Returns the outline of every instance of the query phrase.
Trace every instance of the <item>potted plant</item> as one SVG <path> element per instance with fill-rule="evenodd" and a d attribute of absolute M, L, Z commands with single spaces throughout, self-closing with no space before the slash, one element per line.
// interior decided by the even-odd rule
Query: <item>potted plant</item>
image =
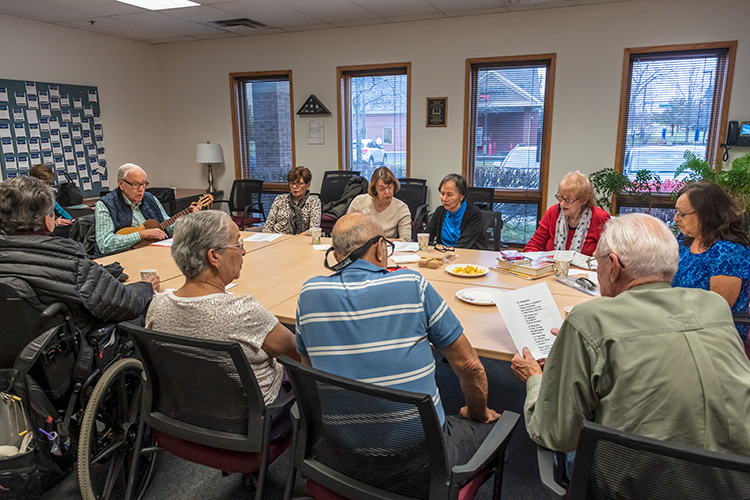
<path fill-rule="evenodd" d="M 612 168 L 606 168 L 594 172 L 588 176 L 597 197 L 596 205 L 610 212 L 612 208 L 612 194 L 624 193 L 632 196 L 648 205 L 647 212 L 650 213 L 653 202 L 653 195 L 661 192 L 662 182 L 658 175 L 646 169 L 636 171 L 635 180 L 630 179 L 622 173 L 616 171 Z"/>

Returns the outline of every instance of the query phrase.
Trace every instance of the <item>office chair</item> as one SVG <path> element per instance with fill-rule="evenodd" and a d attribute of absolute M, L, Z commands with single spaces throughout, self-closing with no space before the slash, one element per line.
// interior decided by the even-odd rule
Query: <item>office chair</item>
<path fill-rule="evenodd" d="M 467 192 L 467 202 L 472 204 L 483 210 L 492 210 L 494 201 L 494 188 L 468 187 Z"/>
<path fill-rule="evenodd" d="M 175 189 L 170 187 L 150 187 L 145 190 L 156 197 L 162 205 L 169 216 L 171 216 L 177 213 L 175 201 L 176 200 L 175 193 Z"/>
<path fill-rule="evenodd" d="M 715 452 L 692 446 L 649 438 L 611 429 L 589 421 L 584 420 L 576 452 L 575 465 L 569 491 L 554 479 L 552 451 L 539 447 L 538 454 L 540 477 L 547 492 L 553 498 L 577 500 L 590 499 L 653 500 L 669 498 L 747 498 L 750 491 L 750 458 L 736 455 Z"/>
<path fill-rule="evenodd" d="M 449 469 L 442 436 L 442 430 L 430 396 L 356 381 L 321 371 L 281 356 L 278 360 L 285 365 L 296 395 L 299 424 L 295 428 L 292 463 L 284 498 L 290 500 L 297 469 L 308 479 L 308 493 L 317 500 L 346 498 L 354 500 L 397 499 L 424 499 L 437 500 L 474 497 L 481 484 L 494 474 L 494 498 L 500 499 L 505 448 L 519 419 L 519 414 L 506 411 L 469 462 Z"/>
<path fill-rule="evenodd" d="M 398 192 L 394 193 L 394 197 L 406 203 L 409 208 L 413 223 L 420 207 L 424 206 L 425 211 L 427 208 L 427 187 L 425 179 L 420 179 L 404 178 L 399 180 L 400 188 Z"/>
<path fill-rule="evenodd" d="M 495 212 L 488 210 L 482 210 L 483 229 L 488 246 L 496 251 L 500 251 L 501 247 L 501 231 L 503 226 L 502 215 L 500 212 Z"/>
<path fill-rule="evenodd" d="M 320 198 L 321 202 L 321 206 L 325 205 L 330 202 L 338 200 L 342 195 L 345 187 L 351 177 L 357 176 L 361 175 L 359 171 L 353 171 L 338 170 L 334 171 L 325 171 L 321 186 Z"/>
<path fill-rule="evenodd" d="M 214 201 L 214 205 L 227 202 L 231 216 L 240 229 L 250 226 L 265 220 L 265 214 L 262 202 L 262 197 L 263 181 L 252 179 L 240 179 L 233 182 L 229 200 L 222 200 Z M 261 217 L 254 217 L 249 214 L 259 214 Z"/>
<path fill-rule="evenodd" d="M 130 470 L 137 470 L 141 454 L 152 453 L 154 449 L 142 449 L 143 439 L 151 428 L 160 448 L 186 460 L 229 472 L 242 473 L 244 486 L 249 486 L 249 479 L 256 483 L 255 500 L 262 500 L 267 467 L 291 444 L 291 435 L 276 443 L 270 443 L 273 417 L 289 408 L 294 400 L 291 392 L 272 404 L 266 404 L 250 365 L 239 343 L 191 338 L 151 331 L 129 323 L 122 323 L 121 328 L 132 337 L 146 373 L 147 381 L 141 409 L 141 419 L 135 444 L 134 460 Z M 130 498 L 131 483 L 125 498 Z"/>

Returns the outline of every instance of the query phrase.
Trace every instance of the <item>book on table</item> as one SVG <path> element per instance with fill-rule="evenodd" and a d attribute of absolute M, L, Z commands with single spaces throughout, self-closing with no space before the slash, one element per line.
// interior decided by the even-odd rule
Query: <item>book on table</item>
<path fill-rule="evenodd" d="M 497 267 L 503 269 L 517 273 L 532 276 L 540 276 L 552 272 L 554 268 L 553 262 L 541 259 L 537 260 L 525 259 L 521 260 L 507 261 L 497 257 Z"/>

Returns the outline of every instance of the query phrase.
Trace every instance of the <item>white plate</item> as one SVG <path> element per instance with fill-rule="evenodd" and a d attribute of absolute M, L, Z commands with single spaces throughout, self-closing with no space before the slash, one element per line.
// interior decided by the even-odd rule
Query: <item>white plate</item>
<path fill-rule="evenodd" d="M 492 289 L 477 287 L 479 288 L 468 288 L 462 289 L 456 292 L 456 296 L 461 300 L 470 304 L 484 306 L 490 306 L 494 305 L 494 301 L 492 297 L 493 290 Z"/>
<path fill-rule="evenodd" d="M 489 269 L 483 266 L 476 264 L 453 264 L 446 267 L 446 271 L 450 274 L 460 277 L 471 278 L 480 277 L 486 275 L 489 271 Z M 479 274 L 464 274 L 453 271 L 457 268 L 462 268 L 469 265 L 479 269 L 482 272 Z"/>

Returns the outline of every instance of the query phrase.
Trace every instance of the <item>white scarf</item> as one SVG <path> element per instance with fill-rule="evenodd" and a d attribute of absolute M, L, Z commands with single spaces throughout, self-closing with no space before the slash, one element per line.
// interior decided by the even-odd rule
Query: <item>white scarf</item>
<path fill-rule="evenodd" d="M 592 215 L 592 210 L 586 207 L 582 212 L 580 220 L 576 228 L 569 250 L 581 252 L 582 247 L 589 229 Z M 555 246 L 555 250 L 565 250 L 569 228 L 568 223 L 561 209 L 558 207 L 559 213 L 556 225 L 556 229 L 554 242 Z"/>

